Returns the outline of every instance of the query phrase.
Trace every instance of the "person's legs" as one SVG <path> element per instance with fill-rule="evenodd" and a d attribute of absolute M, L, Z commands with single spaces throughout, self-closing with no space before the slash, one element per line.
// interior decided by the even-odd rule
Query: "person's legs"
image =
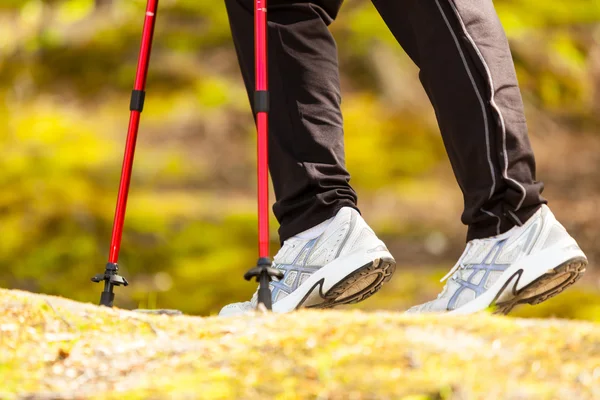
<path fill-rule="evenodd" d="M 270 168 L 277 198 L 274 211 L 281 224 L 280 237 L 283 244 L 272 265 L 285 273 L 283 279 L 270 283 L 274 312 L 287 312 L 302 307 L 329 307 L 361 301 L 378 291 L 381 286 L 390 279 L 395 269 L 395 261 L 386 247 L 365 222 L 356 208 L 356 194 L 349 185 L 349 175 L 344 166 L 343 130 L 340 104 L 341 100 L 336 46 L 327 26 L 335 17 L 343 0 L 322 0 L 306 1 L 270 0 L 268 13 L 269 27 L 269 73 L 271 97 L 270 128 Z M 254 87 L 253 21 L 252 16 L 253 0 L 226 0 L 233 35 L 244 80 L 252 102 Z M 239 315 L 255 308 L 258 299 L 255 295 L 250 301 L 230 304 L 221 310 L 220 316 Z"/>
<path fill-rule="evenodd" d="M 491 0 L 372 0 L 392 32 L 420 69 L 420 79 L 433 105 L 450 161 L 463 194 L 465 207 L 461 220 L 469 227 L 467 240 L 483 238 L 502 233 L 527 220 L 546 202 L 541 196 L 543 185 L 535 180 L 535 161 L 528 137 L 523 106 L 512 59 L 507 40 Z"/>
<path fill-rule="evenodd" d="M 281 242 L 332 217 L 344 206 L 356 208 L 356 194 L 349 184 L 350 177 L 345 167 L 343 132 L 343 123 L 340 107 L 341 98 L 336 44 L 328 29 L 328 25 L 334 20 L 343 0 L 290 1 L 286 0 L 269 0 L 268 7 L 269 74 L 271 98 L 269 148 L 270 170 L 276 197 L 274 212 L 280 224 L 280 236 Z M 226 0 L 232 34 L 247 91 L 252 103 L 254 88 L 254 61 L 253 0 Z"/>
<path fill-rule="evenodd" d="M 541 196 L 542 184 L 535 181 L 535 161 L 527 135 L 523 106 L 507 41 L 491 0 L 372 0 L 397 39 L 420 68 L 420 78 L 434 108 L 450 160 L 466 201 L 462 221 L 469 226 L 467 247 L 457 263 L 444 279 L 449 278 L 444 289 L 437 299 L 412 308 L 410 312 L 442 312 L 469 313 L 482 310 L 495 303 L 503 313 L 520 303 L 536 304 L 557 294 L 581 277 L 587 263 L 585 255 L 548 208 Z"/>

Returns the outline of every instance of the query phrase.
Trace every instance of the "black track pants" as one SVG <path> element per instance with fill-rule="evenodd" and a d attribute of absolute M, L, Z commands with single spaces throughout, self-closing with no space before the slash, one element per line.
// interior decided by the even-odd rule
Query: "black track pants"
<path fill-rule="evenodd" d="M 434 108 L 445 146 L 458 183 L 464 195 L 463 223 L 469 226 L 467 239 L 483 238 L 502 233 L 531 216 L 545 201 L 541 195 L 543 185 L 535 180 L 535 161 L 528 138 L 523 106 L 509 47 L 491 0 L 373 0 L 374 5 L 400 44 L 420 69 L 419 77 Z M 269 0 L 269 63 L 271 102 L 270 125 L 270 168 L 276 196 L 274 212 L 281 225 L 279 233 L 282 241 L 331 217 L 343 206 L 356 207 L 356 194 L 349 184 L 350 175 L 345 167 L 339 76 L 336 44 L 327 27 L 335 19 L 343 0 L 319 0 L 311 1 Z M 232 33 L 244 80 L 251 99 L 254 89 L 253 0 L 226 0 Z"/>

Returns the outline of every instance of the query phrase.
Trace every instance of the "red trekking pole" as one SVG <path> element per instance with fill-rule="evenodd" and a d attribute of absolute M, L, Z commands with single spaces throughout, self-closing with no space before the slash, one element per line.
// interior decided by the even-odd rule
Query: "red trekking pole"
<path fill-rule="evenodd" d="M 108 262 L 104 274 L 99 274 L 93 277 L 92 281 L 97 283 L 104 282 L 104 289 L 101 295 L 100 305 L 112 307 L 114 299 L 113 286 L 128 286 L 127 280 L 118 274 L 118 260 L 122 237 L 126 206 L 130 183 L 136 142 L 141 114 L 144 105 L 146 81 L 155 25 L 158 0 L 148 0 L 136 75 L 135 82 L 130 104 L 130 119 L 117 201 Z"/>
<path fill-rule="evenodd" d="M 269 179 L 268 170 L 268 116 L 269 110 L 267 32 L 267 0 L 255 0 L 254 18 L 255 26 L 255 75 L 254 112 L 256 113 L 257 135 L 257 167 L 258 189 L 258 214 L 259 258 L 257 266 L 248 271 L 244 276 L 247 281 L 255 278 L 259 282 L 258 299 L 258 307 L 262 304 L 268 309 L 272 308 L 271 292 L 269 288 L 269 284 L 273 277 L 281 279 L 283 275 L 282 271 L 272 268 L 272 262 L 269 256 L 269 216 L 268 183 Z"/>

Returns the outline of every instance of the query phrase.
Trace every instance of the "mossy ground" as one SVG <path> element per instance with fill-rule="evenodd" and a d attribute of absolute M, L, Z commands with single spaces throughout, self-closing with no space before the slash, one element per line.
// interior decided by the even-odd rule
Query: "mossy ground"
<path fill-rule="evenodd" d="M 336 399 L 550 399 L 600 399 L 600 324 L 559 320 L 526 320 L 482 315 L 463 317 L 437 316 L 411 316 L 395 313 L 348 311 L 303 311 L 285 315 L 270 314 L 233 318 L 146 315 L 123 310 L 102 308 L 59 298 L 14 291 L 0 290 L 0 398 L 109 398 L 296 399 L 305 398 Z"/>

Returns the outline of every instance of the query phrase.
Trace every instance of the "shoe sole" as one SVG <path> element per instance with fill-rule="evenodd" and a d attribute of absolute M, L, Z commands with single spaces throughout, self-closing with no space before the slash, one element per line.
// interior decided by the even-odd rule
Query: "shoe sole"
<path fill-rule="evenodd" d="M 514 294 L 515 297 L 509 301 L 495 304 L 495 314 L 507 314 L 516 306 L 520 304 L 526 304 L 537 305 L 557 295 L 578 281 L 586 271 L 587 261 L 584 257 L 576 257 L 547 272 Z M 514 276 L 506 282 L 511 282 Z"/>
<path fill-rule="evenodd" d="M 381 289 L 382 286 L 390 280 L 396 269 L 396 263 L 394 258 L 378 258 L 364 265 L 345 277 L 328 290 L 322 297 L 325 301 L 319 304 L 309 306 L 308 308 L 319 308 L 324 309 L 346 304 L 352 304 L 360 302 L 370 297 Z"/>

